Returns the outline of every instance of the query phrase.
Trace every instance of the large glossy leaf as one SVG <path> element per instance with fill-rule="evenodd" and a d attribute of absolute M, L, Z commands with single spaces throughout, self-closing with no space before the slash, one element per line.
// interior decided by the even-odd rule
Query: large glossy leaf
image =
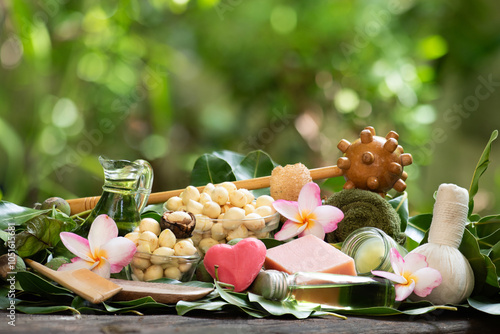
<path fill-rule="evenodd" d="M 227 150 L 224 150 L 220 151 L 216 151 L 212 152 L 213 155 L 225 161 L 230 165 L 233 170 L 235 170 L 245 157 L 244 155 L 231 151 Z"/>
<path fill-rule="evenodd" d="M 500 315 L 500 299 L 497 294 L 497 298 L 489 298 L 484 296 L 474 297 L 469 298 L 468 301 L 469 305 L 478 310 L 489 314 L 496 315 Z"/>
<path fill-rule="evenodd" d="M 0 201 L 0 229 L 5 230 L 10 224 L 14 224 L 14 226 L 20 226 L 28 221 L 33 218 L 45 214 L 52 211 L 51 209 L 45 210 L 38 210 L 24 207 L 5 201 Z"/>
<path fill-rule="evenodd" d="M 492 246 L 488 255 L 494 265 L 495 265 L 496 269 L 497 276 L 500 276 L 500 241 L 498 241 L 493 247 Z"/>
<path fill-rule="evenodd" d="M 191 173 L 191 177 L 190 184 L 194 186 L 203 186 L 209 183 L 217 184 L 226 181 L 235 181 L 236 179 L 232 170 L 231 166 L 224 160 L 212 154 L 204 154 L 196 160 L 195 164 Z"/>
<path fill-rule="evenodd" d="M 474 197 L 477 193 L 479 188 L 479 180 L 482 175 L 486 170 L 490 162 L 489 157 L 490 155 L 492 142 L 498 137 L 498 130 L 494 130 L 491 135 L 489 140 L 476 166 L 471 182 L 469 189 L 469 215 L 471 215 L 473 211 L 474 207 Z"/>
<path fill-rule="evenodd" d="M 298 319 L 303 319 L 307 318 L 312 315 L 315 311 L 321 311 L 321 306 L 317 304 L 304 305 L 304 307 L 299 307 L 298 303 L 284 303 L 277 301 L 268 300 L 261 296 L 252 293 L 248 293 L 248 297 L 249 301 L 259 304 L 260 306 L 272 315 L 277 316 L 285 315 L 290 314 L 294 316 Z"/>
<path fill-rule="evenodd" d="M 268 154 L 260 150 L 256 150 L 258 151 L 253 151 L 247 154 L 237 167 L 233 169 L 237 180 L 242 180 L 249 179 L 271 175 L 272 170 L 277 166 L 272 160 Z"/>
<path fill-rule="evenodd" d="M 408 196 L 406 192 L 403 193 L 403 194 L 399 196 L 389 200 L 388 201 L 394 209 L 395 209 L 399 216 L 401 221 L 401 231 L 405 231 L 406 229 L 409 217 L 408 200 Z"/>
<path fill-rule="evenodd" d="M 19 256 L 24 257 L 29 257 L 46 248 L 54 247 L 60 240 L 59 232 L 70 231 L 76 226 L 74 222 L 67 220 L 64 221 L 46 216 L 36 216 L 29 221 L 26 225 L 26 230 L 16 235 L 16 248 Z"/>
<path fill-rule="evenodd" d="M 409 218 L 407 226 L 405 232 L 407 236 L 419 244 L 424 240 L 426 234 L 430 227 L 432 220 L 432 214 L 421 214 Z"/>
<path fill-rule="evenodd" d="M 222 310 L 224 306 L 230 305 L 227 301 L 217 301 L 206 302 L 202 301 L 193 302 L 183 301 L 179 301 L 176 305 L 176 310 L 178 315 L 184 315 L 189 312 L 194 310 L 217 311 Z"/>
<path fill-rule="evenodd" d="M 480 247 L 480 248 L 485 249 L 489 249 L 493 247 L 494 245 L 500 241 L 500 229 L 487 236 L 482 238 L 478 238 L 478 240 L 477 240 Z"/>
<path fill-rule="evenodd" d="M 46 297 L 49 296 L 59 296 L 74 297 L 73 293 L 69 290 L 63 287 L 55 285 L 47 280 L 36 274 L 29 271 L 20 271 L 16 273 L 16 279 L 19 283 L 23 290 L 30 293 L 39 294 Z"/>
<path fill-rule="evenodd" d="M 499 230 L 500 230 L 500 215 L 489 215 L 491 216 L 486 216 L 478 219 L 477 221 L 473 221 L 468 227 L 470 231 L 479 238 L 483 238 L 492 234 Z"/>
<path fill-rule="evenodd" d="M 474 294 L 478 293 L 482 290 L 487 278 L 488 274 L 488 269 L 486 265 L 485 259 L 485 255 L 481 254 L 479 246 L 476 239 L 472 233 L 467 229 L 465 229 L 461 244 L 460 243 L 459 249 L 469 262 L 474 272 L 475 283 Z"/>

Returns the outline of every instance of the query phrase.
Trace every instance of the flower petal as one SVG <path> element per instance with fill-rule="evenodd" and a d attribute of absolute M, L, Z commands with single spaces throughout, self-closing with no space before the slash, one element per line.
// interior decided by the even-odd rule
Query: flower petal
<path fill-rule="evenodd" d="M 316 215 L 315 221 L 322 225 L 325 233 L 328 233 L 333 231 L 337 228 L 337 224 L 343 219 L 344 215 L 342 211 L 336 207 L 329 205 L 324 205 L 317 207 L 314 211 L 315 217 Z"/>
<path fill-rule="evenodd" d="M 133 257 L 137 250 L 135 243 L 128 239 L 123 237 L 114 238 L 100 248 L 101 253 L 106 255 L 105 257 L 110 264 L 110 273 L 117 273 L 121 271 L 124 267 L 130 263 Z"/>
<path fill-rule="evenodd" d="M 91 270 L 95 273 L 102 277 L 109 279 L 110 277 L 111 272 L 110 271 L 110 264 L 105 258 L 101 258 L 99 262 L 97 262 L 97 265 Z"/>
<path fill-rule="evenodd" d="M 404 267 L 405 261 L 396 248 L 391 248 L 390 253 L 390 257 L 391 263 L 394 273 L 398 275 L 402 275 Z"/>
<path fill-rule="evenodd" d="M 382 271 L 371 271 L 371 272 L 373 275 L 385 278 L 399 284 L 407 284 L 407 280 L 402 276 L 393 273 Z"/>
<path fill-rule="evenodd" d="M 306 224 L 298 223 L 295 222 L 290 220 L 287 220 L 279 232 L 275 233 L 275 234 L 274 238 L 277 240 L 281 240 L 280 241 L 289 239 L 298 235 L 306 228 Z"/>
<path fill-rule="evenodd" d="M 88 240 L 76 234 L 69 232 L 60 232 L 60 238 L 62 242 L 69 251 L 78 257 L 84 260 L 93 262 L 92 255 L 90 249 Z"/>
<path fill-rule="evenodd" d="M 299 237 L 306 236 L 304 235 L 312 234 L 321 239 L 324 240 L 325 236 L 325 232 L 323 226 L 320 224 L 316 222 L 312 221 L 308 222 L 310 223 L 304 224 L 305 228 L 299 235 Z"/>
<path fill-rule="evenodd" d="M 403 268 L 404 272 L 413 273 L 414 273 L 420 269 L 428 267 L 428 264 L 425 256 L 417 253 L 408 253 L 404 258 L 404 263 Z"/>
<path fill-rule="evenodd" d="M 411 278 L 414 278 L 415 284 L 414 293 L 418 296 L 425 297 L 431 293 L 433 289 L 440 285 L 442 281 L 442 277 L 439 271 L 433 268 L 426 267 L 418 270 L 412 274 Z"/>
<path fill-rule="evenodd" d="M 62 264 L 58 269 L 58 271 L 64 271 L 75 270 L 84 268 L 89 270 L 93 267 L 94 263 L 94 261 L 86 261 L 80 258 L 76 257 L 71 260 L 71 263 Z"/>
<path fill-rule="evenodd" d="M 112 239 L 118 236 L 118 229 L 116 224 L 113 219 L 108 216 L 103 214 L 98 216 L 93 222 L 90 229 L 88 237 L 90 249 L 93 255 L 95 255 L 98 249 Z"/>
<path fill-rule="evenodd" d="M 395 285 L 395 290 L 396 296 L 395 300 L 398 301 L 402 301 L 406 299 L 413 291 L 415 286 L 415 282 L 413 281 L 412 280 L 410 284 L 399 284 Z"/>
<path fill-rule="evenodd" d="M 309 182 L 303 186 L 299 194 L 298 203 L 299 210 L 302 215 L 303 211 L 306 215 L 312 212 L 319 206 L 321 206 L 320 187 L 314 182 Z"/>
<path fill-rule="evenodd" d="M 299 224 L 302 220 L 298 219 L 300 216 L 298 205 L 298 203 L 293 201 L 279 200 L 277 200 L 273 202 L 273 207 L 283 216 L 289 220 L 291 220 Z"/>

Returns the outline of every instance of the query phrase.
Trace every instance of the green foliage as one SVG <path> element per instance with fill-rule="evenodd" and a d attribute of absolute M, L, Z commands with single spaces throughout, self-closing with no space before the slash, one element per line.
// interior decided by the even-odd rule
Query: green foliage
<path fill-rule="evenodd" d="M 26 206 L 51 196 L 69 198 L 99 195 L 103 175 L 96 158 L 100 155 L 131 160 L 142 158 L 151 162 L 156 171 L 155 188 L 160 191 L 185 187 L 195 159 L 204 152 L 231 150 L 241 154 L 260 149 L 270 153 L 279 164 L 302 162 L 310 168 L 334 164 L 340 154 L 335 145 L 342 138 L 354 138 L 365 125 L 374 125 L 378 132 L 399 131 L 405 151 L 414 153 L 415 162 L 411 170 L 408 189 L 415 211 L 425 210 L 428 191 L 438 182 L 426 168 L 433 160 L 446 161 L 450 157 L 440 154 L 453 145 L 457 135 L 467 141 L 480 137 L 493 126 L 495 98 L 482 99 L 473 116 L 447 111 L 475 92 L 476 78 L 493 72 L 496 65 L 491 63 L 498 51 L 495 0 L 481 0 L 472 5 L 466 1 L 445 2 L 407 1 L 394 8 L 389 1 L 234 1 L 85 1 L 67 2 L 12 1 L 0 8 L 0 46 L 2 50 L 0 66 L 0 160 L 9 162 L 0 165 L 0 186 L 3 199 Z M 493 183 L 484 185 L 496 192 Z"/>

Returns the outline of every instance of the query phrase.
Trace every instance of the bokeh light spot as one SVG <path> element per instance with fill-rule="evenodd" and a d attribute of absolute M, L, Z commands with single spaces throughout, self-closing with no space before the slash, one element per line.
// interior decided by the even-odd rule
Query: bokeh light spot
<path fill-rule="evenodd" d="M 0 51 L 0 61 L 3 67 L 7 69 L 12 69 L 16 67 L 20 64 L 24 50 L 21 42 L 17 36 L 12 36 L 5 41 L 1 46 Z"/>
<path fill-rule="evenodd" d="M 78 63 L 77 68 L 77 73 L 80 78 L 87 81 L 97 81 L 103 74 L 107 68 L 107 61 L 102 55 L 92 52 L 93 53 L 88 53 L 81 57 Z"/>
<path fill-rule="evenodd" d="M 168 144 L 167 139 L 157 134 L 153 134 L 144 139 L 141 144 L 141 149 L 145 156 L 149 160 L 154 160 L 161 157 L 165 156 L 168 152 Z"/>
<path fill-rule="evenodd" d="M 448 50 L 447 42 L 444 38 L 438 35 L 432 35 L 420 41 L 418 45 L 418 48 L 422 56 L 427 59 L 436 59 L 446 54 Z"/>
<path fill-rule="evenodd" d="M 276 6 L 271 13 L 270 20 L 272 28 L 277 32 L 281 34 L 286 34 L 292 32 L 296 28 L 297 22 L 297 15 L 296 11 L 292 8 L 287 6 Z"/>
<path fill-rule="evenodd" d="M 70 127 L 77 121 L 79 116 L 77 108 L 73 101 L 67 98 L 62 98 L 57 101 L 54 107 L 52 114 L 52 121 L 54 125 L 61 128 L 65 128 Z"/>
<path fill-rule="evenodd" d="M 359 98 L 357 94 L 353 89 L 346 88 L 337 92 L 334 99 L 334 104 L 337 110 L 342 113 L 349 113 L 355 110 L 358 106 L 360 102 Z"/>
<path fill-rule="evenodd" d="M 434 109 L 431 105 L 420 105 L 415 109 L 413 113 L 413 117 L 414 121 L 419 123 L 422 124 L 431 124 L 435 122 L 436 118 L 436 112 Z"/>

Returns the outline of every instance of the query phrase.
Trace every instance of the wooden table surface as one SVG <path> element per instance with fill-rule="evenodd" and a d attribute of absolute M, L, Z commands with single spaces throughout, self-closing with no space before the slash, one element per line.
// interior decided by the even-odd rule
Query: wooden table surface
<path fill-rule="evenodd" d="M 15 327 L 9 326 L 6 312 L 0 310 L 0 333 L 27 333 L 31 334 L 46 333 L 83 333 L 87 334 L 102 333 L 106 334 L 125 333 L 182 333 L 190 334 L 261 333 L 408 333 L 480 333 L 485 334 L 497 332 L 500 325 L 500 317 L 489 315 L 472 310 L 460 310 L 456 312 L 450 311 L 440 311 L 418 316 L 364 317 L 350 316 L 345 320 L 333 317 L 323 317 L 298 320 L 292 317 L 275 317 L 260 319 L 252 318 L 238 313 L 234 315 L 226 313 L 198 313 L 194 312 L 185 316 L 169 315 L 147 315 L 143 316 L 131 315 L 36 315 L 16 314 Z"/>

